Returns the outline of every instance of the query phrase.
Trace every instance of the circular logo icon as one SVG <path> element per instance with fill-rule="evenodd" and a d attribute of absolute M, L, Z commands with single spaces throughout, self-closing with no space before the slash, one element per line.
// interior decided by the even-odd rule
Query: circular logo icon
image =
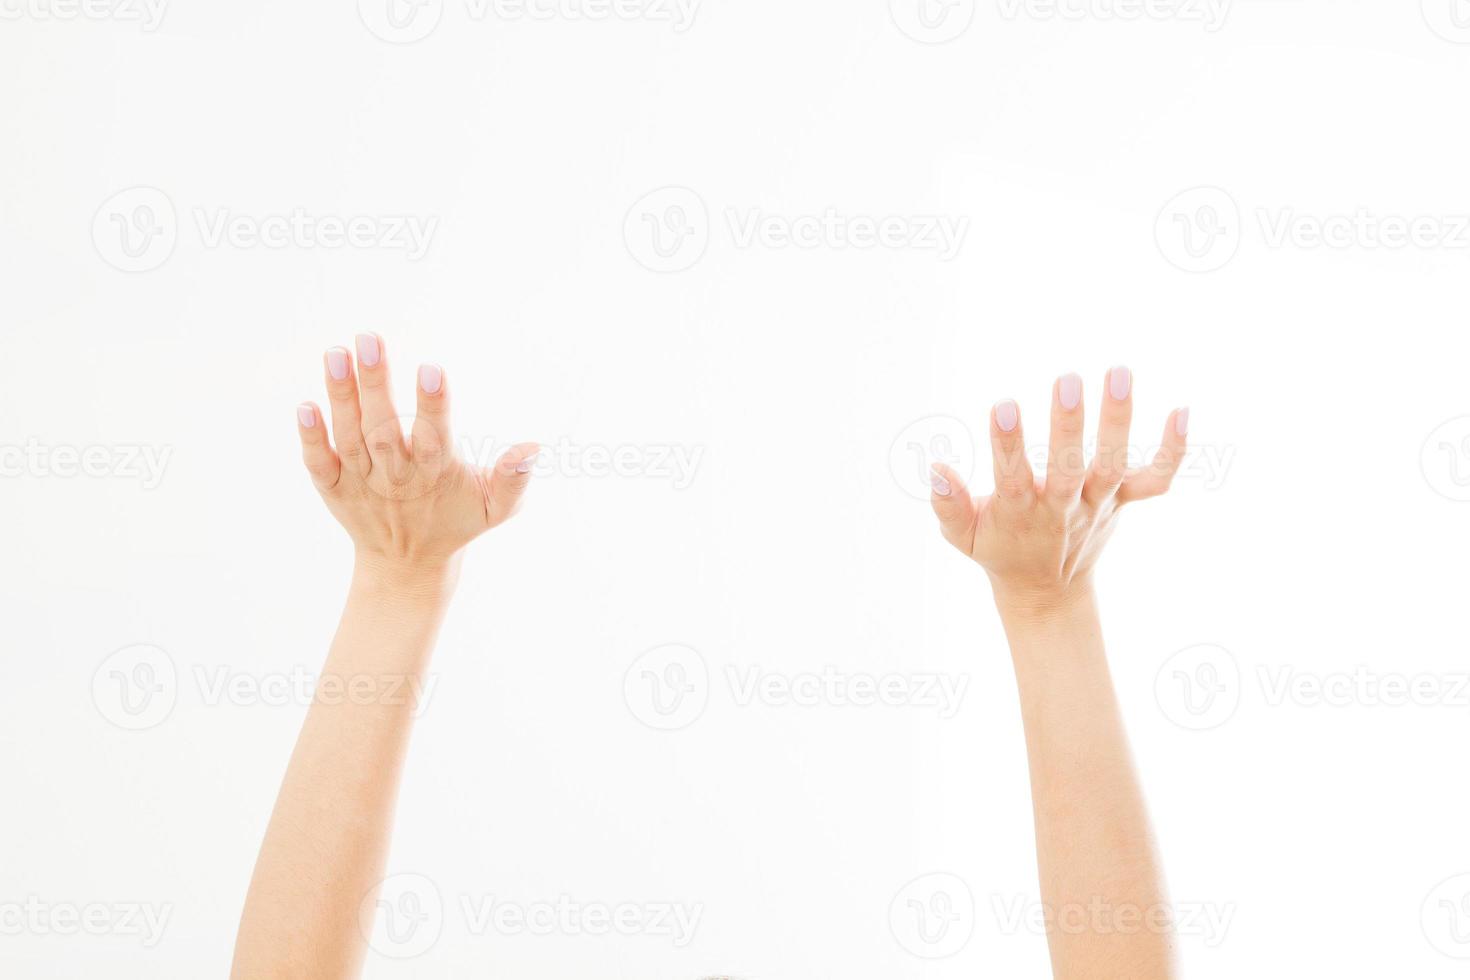
<path fill-rule="evenodd" d="M 895 25 L 912 40 L 928 44 L 939 44 L 955 39 L 965 32 L 972 23 L 976 10 L 975 0 L 889 0 L 890 14 Z"/>
<path fill-rule="evenodd" d="M 1241 697 L 1241 673 L 1235 657 L 1228 650 L 1214 644 L 1200 644 L 1176 652 L 1163 663 L 1155 678 L 1155 696 L 1160 709 L 1168 719 L 1183 728 L 1197 731 L 1215 728 L 1229 720 L 1238 709 Z"/>
<path fill-rule="evenodd" d="M 624 677 L 624 699 L 633 716 L 651 728 L 668 731 L 687 727 L 701 716 L 708 703 L 710 682 L 707 668 L 701 655 L 691 647 L 670 643 L 645 652 L 632 663 Z"/>
<path fill-rule="evenodd" d="M 1427 483 L 1435 492 L 1448 499 L 1461 502 L 1470 501 L 1470 416 L 1461 416 L 1446 421 L 1436 428 L 1426 440 L 1421 450 L 1421 470 Z"/>
<path fill-rule="evenodd" d="M 930 873 L 914 879 L 901 888 L 889 905 L 889 923 L 891 932 L 898 944 L 909 954 L 925 959 L 942 959 L 960 952 L 972 937 L 976 923 L 975 901 L 969 886 L 958 876 L 946 873 Z"/>
<path fill-rule="evenodd" d="M 1197 187 L 1178 194 L 1163 207 L 1156 220 L 1155 231 L 1156 242 L 1160 252 L 1171 264 L 1185 271 L 1200 273 L 1218 270 L 1230 262 L 1237 252 L 1242 235 L 1241 222 L 1238 206 L 1229 193 L 1217 187 Z"/>
<path fill-rule="evenodd" d="M 1443 955 L 1456 959 L 1470 959 L 1470 874 L 1459 874 L 1441 882 L 1427 895 L 1421 908 L 1421 927 L 1431 946 Z"/>
<path fill-rule="evenodd" d="M 1453 43 L 1464 44 L 1470 43 L 1470 0 L 1421 0 L 1421 10 L 1426 23 L 1438 36 Z"/>
<path fill-rule="evenodd" d="M 670 186 L 656 190 L 644 196 L 629 209 L 624 221 L 624 239 L 628 251 L 639 264 L 652 271 L 664 273 L 684 271 L 696 264 L 704 254 L 710 238 L 710 222 L 704 200 L 695 192 L 687 188 Z"/>
<path fill-rule="evenodd" d="M 137 186 L 118 192 L 106 200 L 95 213 L 92 225 L 93 244 L 99 255 L 111 266 L 125 272 L 143 272 L 158 268 L 171 256 L 177 243 L 178 232 L 176 212 L 168 195 L 155 187 Z"/>
<path fill-rule="evenodd" d="M 929 500 L 932 494 L 931 463 L 938 462 L 946 464 L 968 482 L 973 473 L 976 457 L 973 433 L 963 421 L 953 416 L 931 415 L 912 422 L 896 435 L 889 448 L 889 468 L 894 481 L 904 492 L 917 499 Z"/>
<path fill-rule="evenodd" d="M 102 717 L 121 728 L 132 731 L 146 730 L 160 724 L 170 716 L 176 704 L 178 695 L 178 678 L 175 664 L 167 652 L 153 645 L 139 644 L 120 649 L 108 656 L 97 669 L 92 678 L 92 697 L 94 705 Z"/>
<path fill-rule="evenodd" d="M 443 12 L 443 0 L 357 0 L 360 19 L 370 32 L 381 40 L 395 44 L 407 44 L 421 40 L 433 32 L 440 22 Z"/>
<path fill-rule="evenodd" d="M 376 891 L 370 891 L 361 904 L 358 918 L 360 930 L 372 950 L 383 956 L 394 959 L 407 959 L 421 955 L 433 947 L 442 933 L 444 922 L 444 907 L 440 893 L 434 882 L 425 876 L 416 874 L 396 874 L 383 879 Z"/>

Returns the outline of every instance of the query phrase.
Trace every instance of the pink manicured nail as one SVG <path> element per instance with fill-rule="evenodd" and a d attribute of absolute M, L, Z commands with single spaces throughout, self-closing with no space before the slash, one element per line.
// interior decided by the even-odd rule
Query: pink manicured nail
<path fill-rule="evenodd" d="M 316 413 L 314 407 L 308 404 L 303 404 L 298 406 L 298 419 L 301 425 L 306 428 L 313 428 L 316 424 Z"/>
<path fill-rule="evenodd" d="M 1187 407 L 1177 410 L 1175 420 L 1175 428 L 1176 434 L 1182 437 L 1188 435 L 1188 428 L 1190 409 Z"/>
<path fill-rule="evenodd" d="M 1128 397 L 1131 389 L 1131 371 L 1128 367 L 1119 366 L 1111 369 L 1109 376 L 1109 392 L 1114 400 L 1122 401 Z"/>
<path fill-rule="evenodd" d="M 1083 384 L 1081 377 L 1073 372 L 1059 378 L 1058 391 L 1059 401 L 1064 410 L 1073 410 L 1080 404 Z"/>
<path fill-rule="evenodd" d="M 1014 400 L 1004 400 L 997 403 L 994 410 L 997 425 L 1002 431 L 1009 432 L 1014 430 L 1018 424 L 1019 416 L 1018 408 Z"/>
<path fill-rule="evenodd" d="M 364 366 L 369 367 L 376 366 L 379 362 L 381 354 L 379 341 L 375 334 L 359 334 L 356 338 L 356 345 L 359 362 Z"/>
<path fill-rule="evenodd" d="M 949 496 L 952 491 L 949 481 L 937 471 L 931 470 L 931 484 L 934 492 L 940 496 Z"/>
<path fill-rule="evenodd" d="M 329 349 L 326 353 L 327 366 L 330 376 L 335 380 L 342 381 L 348 376 L 349 368 L 349 353 L 345 348 L 335 347 Z"/>
<path fill-rule="evenodd" d="M 425 393 L 432 394 L 438 393 L 442 384 L 442 370 L 440 366 L 432 364 L 423 364 L 418 370 L 418 381 L 421 388 Z"/>

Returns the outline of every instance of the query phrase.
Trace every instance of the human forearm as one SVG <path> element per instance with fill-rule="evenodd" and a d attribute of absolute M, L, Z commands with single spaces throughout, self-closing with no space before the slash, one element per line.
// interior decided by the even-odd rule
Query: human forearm
<path fill-rule="evenodd" d="M 1042 902 L 1049 911 L 1048 934 L 1054 973 L 1059 980 L 1082 978 L 1150 979 L 1175 977 L 1169 909 L 1146 810 L 1108 668 L 1096 605 L 1090 589 L 1081 589 L 1063 600 L 1040 608 L 998 601 L 1011 649 L 1020 696 L 1031 780 Z"/>
<path fill-rule="evenodd" d="M 1055 976 L 1061 980 L 1164 980 L 1173 977 L 1172 936 L 1160 871 L 1109 672 L 1092 587 L 1092 570 L 1114 527 L 1120 506 L 1165 493 L 1185 454 L 1188 409 L 1171 413 L 1157 455 L 1148 467 L 1128 469 L 1128 440 L 1132 411 L 1132 375 L 1126 368 L 1113 368 L 1106 377 L 1095 455 L 1085 464 L 1081 378 L 1066 374 L 1053 385 L 1046 475 L 1038 481 L 1030 465 L 1017 404 L 1006 399 L 993 407 L 989 423 L 996 492 L 979 500 L 968 493 L 960 475 L 945 463 L 933 464 L 933 505 L 945 539 L 987 570 L 1009 640 L 1020 694 L 1031 779 L 1042 896 L 1049 911 L 1048 934 Z"/>
<path fill-rule="evenodd" d="M 322 358 L 332 425 L 313 402 L 297 406 L 297 420 L 303 463 L 326 507 L 352 538 L 357 558 L 347 604 L 276 802 L 247 896 L 236 947 L 233 977 L 347 978 L 357 975 L 366 942 L 357 915 L 381 876 L 390 838 L 395 799 L 415 713 L 424 701 L 427 664 L 465 546 L 515 513 L 528 482 L 536 444 L 512 446 L 490 470 L 471 465 L 454 453 L 447 378 L 439 365 L 425 364 L 417 371 L 417 416 L 406 440 L 390 392 L 388 366 L 381 337 L 367 333 L 357 337 L 357 371 L 346 348 L 331 347 Z"/>
<path fill-rule="evenodd" d="M 235 977 L 351 977 L 357 973 L 365 941 L 357 921 L 357 909 L 382 875 L 390 837 L 396 793 L 434 639 L 452 588 L 453 572 L 449 567 L 392 570 L 379 563 L 358 561 L 341 621 L 281 788 L 254 873 L 241 922 L 234 967 Z"/>

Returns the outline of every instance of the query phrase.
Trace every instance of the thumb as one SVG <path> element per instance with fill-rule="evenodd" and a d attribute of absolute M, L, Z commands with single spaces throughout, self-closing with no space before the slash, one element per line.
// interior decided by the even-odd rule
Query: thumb
<path fill-rule="evenodd" d="M 940 522 L 941 531 L 946 540 L 968 555 L 972 551 L 977 513 L 975 503 L 963 481 L 953 469 L 945 464 L 936 462 L 931 465 L 931 504 Z"/>
<path fill-rule="evenodd" d="M 524 443 L 514 446 L 505 452 L 494 465 L 485 471 L 485 481 L 488 488 L 487 517 L 489 527 L 494 527 L 513 516 L 531 479 L 533 465 L 540 450 L 538 443 Z"/>

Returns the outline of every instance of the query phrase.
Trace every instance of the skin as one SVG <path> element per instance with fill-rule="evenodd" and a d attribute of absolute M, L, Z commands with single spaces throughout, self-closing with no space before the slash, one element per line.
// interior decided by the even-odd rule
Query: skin
<path fill-rule="evenodd" d="M 371 909 L 384 870 L 399 783 L 417 704 L 435 638 L 455 585 L 460 555 L 470 541 L 514 515 L 529 479 L 535 443 L 514 446 L 489 470 L 474 468 L 455 456 L 449 422 L 448 383 L 441 368 L 427 364 L 418 371 L 417 417 L 406 440 L 390 397 L 386 352 L 380 337 L 359 335 L 357 366 L 344 348 L 334 348 L 323 358 L 331 409 L 331 439 L 315 402 L 298 407 L 298 427 L 306 469 L 328 509 L 354 540 L 355 563 L 345 610 L 284 778 L 247 894 L 230 975 L 235 978 L 345 978 L 359 975 L 367 942 L 357 916 L 364 903 Z"/>
<path fill-rule="evenodd" d="M 1039 480 L 1029 465 L 1016 403 L 1000 402 L 991 412 L 990 429 L 996 488 L 992 496 L 975 499 L 952 468 L 934 463 L 932 503 L 945 538 L 986 570 L 1009 642 L 1020 695 L 1031 780 L 1040 883 L 1054 976 L 1060 980 L 1170 980 L 1178 976 L 1173 933 L 1161 868 L 1109 672 L 1093 588 L 1093 570 L 1123 505 L 1165 493 L 1185 454 L 1188 409 L 1175 410 L 1166 423 L 1162 447 L 1149 467 L 1127 470 L 1126 454 L 1132 409 L 1131 373 L 1115 367 L 1106 376 L 1095 458 L 1084 466 L 1081 379 L 1067 374 L 1053 386 L 1048 472 Z"/>

